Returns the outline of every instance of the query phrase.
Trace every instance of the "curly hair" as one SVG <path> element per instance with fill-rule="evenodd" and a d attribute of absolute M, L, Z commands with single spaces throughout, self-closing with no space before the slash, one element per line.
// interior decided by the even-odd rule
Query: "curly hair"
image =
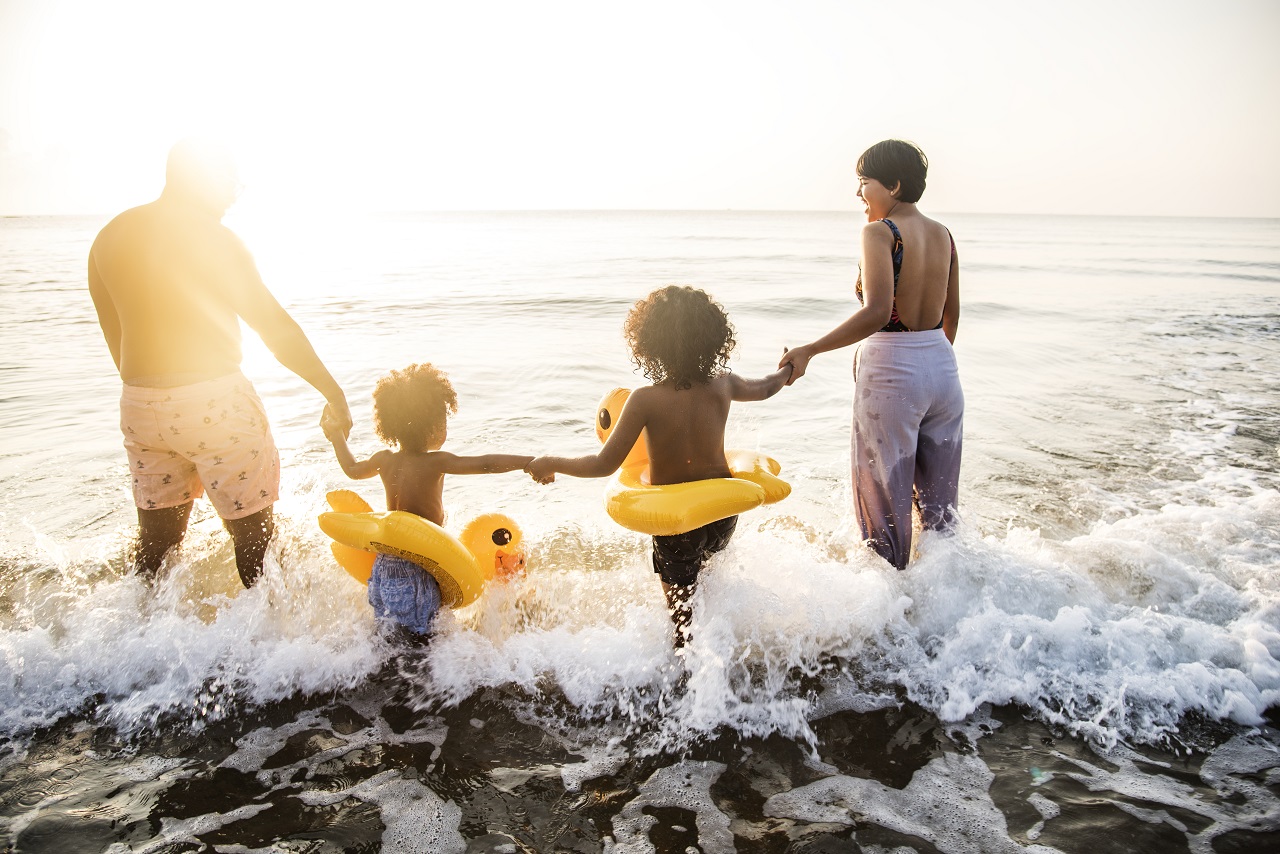
<path fill-rule="evenodd" d="M 656 385 L 670 379 L 679 388 L 690 388 L 694 382 L 707 383 L 724 368 L 736 343 L 733 328 L 723 308 L 704 291 L 687 286 L 670 285 L 656 290 L 635 304 L 624 323 L 624 334 L 632 352 L 632 359 L 648 379 Z"/>
<path fill-rule="evenodd" d="M 429 363 L 416 363 L 399 370 L 393 370 L 378 381 L 373 393 L 375 433 L 386 443 L 411 451 L 426 450 L 443 443 L 447 416 L 457 411 L 457 396 L 447 376 L 441 371 Z"/>

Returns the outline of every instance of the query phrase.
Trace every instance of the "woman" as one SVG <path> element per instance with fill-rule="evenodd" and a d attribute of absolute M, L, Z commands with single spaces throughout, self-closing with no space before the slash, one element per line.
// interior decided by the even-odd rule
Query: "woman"
<path fill-rule="evenodd" d="M 854 360 L 855 383 L 852 446 L 853 492 L 862 535 L 880 555 L 900 570 L 906 566 L 911 553 L 913 492 L 925 529 L 942 530 L 954 523 L 962 442 L 963 399 L 953 348 L 959 317 L 959 269 L 955 247 L 947 228 L 919 212 L 916 204 L 924 189 L 928 160 L 915 144 L 891 139 L 872 146 L 858 159 L 859 195 L 869 220 L 861 232 L 861 267 L 856 292 L 862 304 L 849 318 L 816 341 L 788 350 L 780 363 L 793 365 L 792 383 L 804 374 L 812 357 L 862 341 Z"/>

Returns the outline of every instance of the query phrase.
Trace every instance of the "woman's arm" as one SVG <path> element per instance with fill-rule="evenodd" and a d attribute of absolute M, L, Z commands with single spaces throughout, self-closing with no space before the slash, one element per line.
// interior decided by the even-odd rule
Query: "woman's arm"
<path fill-rule="evenodd" d="M 951 254 L 951 263 L 943 314 L 943 327 L 944 333 L 950 342 L 954 345 L 958 327 L 960 312 L 959 279 L 959 265 L 958 254 L 952 241 Z"/>
<path fill-rule="evenodd" d="M 644 389 L 639 389 L 629 396 L 609 437 L 598 453 L 576 457 L 542 456 L 533 460 L 526 468 L 532 477 L 540 483 L 551 483 L 557 472 L 583 478 L 604 477 L 616 471 L 639 439 L 647 420 L 647 408 L 644 403 Z"/>
<path fill-rule="evenodd" d="M 816 355 L 848 346 L 862 340 L 885 326 L 891 317 L 893 304 L 892 233 L 881 221 L 865 225 L 861 234 L 863 291 L 864 305 L 842 323 L 813 342 L 787 350 L 779 363 L 779 367 L 789 364 L 795 369 L 786 384 L 790 385 L 805 374 L 808 362 Z"/>

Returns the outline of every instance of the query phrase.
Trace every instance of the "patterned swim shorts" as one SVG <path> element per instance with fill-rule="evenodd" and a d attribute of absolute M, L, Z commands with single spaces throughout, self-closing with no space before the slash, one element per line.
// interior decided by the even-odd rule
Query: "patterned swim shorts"
<path fill-rule="evenodd" d="M 441 596 L 439 586 L 435 579 L 420 566 L 400 557 L 379 553 L 375 560 L 368 586 L 368 600 L 378 620 L 388 620 L 417 634 L 424 635 L 428 632 L 431 622 L 441 605 Z"/>
<path fill-rule="evenodd" d="M 121 397 L 121 426 L 132 478 L 135 504 L 141 509 L 161 509 L 180 506 L 201 496 L 206 491 L 218 514 L 225 519 L 240 519 L 270 507 L 279 498 L 279 456 L 261 400 L 248 379 L 238 372 L 217 379 L 174 388 L 161 388 L 125 385 Z"/>

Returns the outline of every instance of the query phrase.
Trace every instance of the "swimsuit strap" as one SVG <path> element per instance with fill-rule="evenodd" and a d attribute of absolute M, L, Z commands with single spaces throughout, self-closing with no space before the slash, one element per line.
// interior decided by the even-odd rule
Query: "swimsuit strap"
<path fill-rule="evenodd" d="M 904 247 L 900 231 L 894 222 L 887 218 L 879 220 L 889 226 L 893 235 L 894 239 L 892 250 L 892 255 L 894 278 L 894 291 L 896 296 L 896 289 L 901 271 Z M 896 317 L 896 306 L 894 313 Z"/>

